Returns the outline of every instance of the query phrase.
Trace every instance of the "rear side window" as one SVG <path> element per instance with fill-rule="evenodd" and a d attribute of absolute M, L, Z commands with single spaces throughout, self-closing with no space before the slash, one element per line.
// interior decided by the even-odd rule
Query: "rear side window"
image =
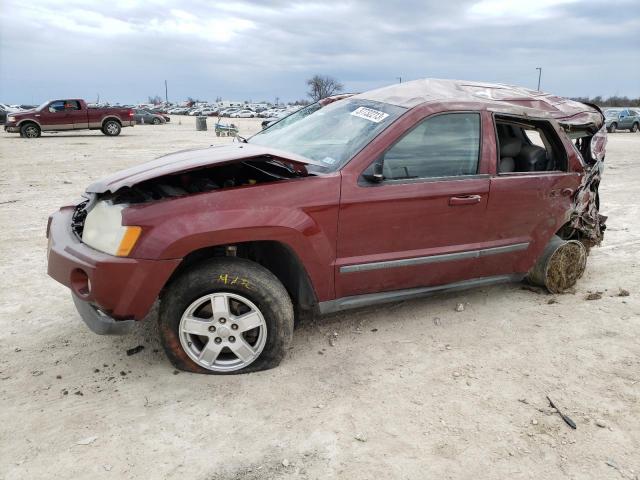
<path fill-rule="evenodd" d="M 506 118 L 496 117 L 496 129 L 499 151 L 498 173 L 502 174 L 553 171 L 567 171 L 567 156 L 561 141 L 549 122 L 541 120 L 533 120 L 525 118 Z"/>
<path fill-rule="evenodd" d="M 456 176 L 473 175 L 477 173 L 480 148 L 480 115 L 476 113 L 452 113 L 439 115 L 425 119 L 387 151 L 384 156 L 383 167 L 383 173 L 386 180 L 447 177 Z"/>

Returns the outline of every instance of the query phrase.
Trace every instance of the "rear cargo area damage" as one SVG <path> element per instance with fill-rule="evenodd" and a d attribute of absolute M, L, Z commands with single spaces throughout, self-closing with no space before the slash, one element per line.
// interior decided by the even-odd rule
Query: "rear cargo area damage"
<path fill-rule="evenodd" d="M 600 214 L 600 209 L 599 187 L 604 167 L 605 150 L 607 139 L 604 118 L 601 124 L 586 126 L 582 129 L 571 128 L 565 125 L 563 127 L 569 136 L 575 139 L 575 147 L 581 154 L 585 167 L 585 174 L 580 185 L 574 195 L 574 201 L 569 222 L 563 236 L 566 239 L 573 239 L 580 240 L 588 248 L 598 245 L 602 242 L 606 225 L 607 217 Z"/>

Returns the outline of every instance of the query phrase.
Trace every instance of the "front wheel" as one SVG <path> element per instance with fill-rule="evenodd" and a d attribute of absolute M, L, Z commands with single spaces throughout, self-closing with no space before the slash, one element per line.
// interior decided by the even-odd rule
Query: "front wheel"
<path fill-rule="evenodd" d="M 615 132 L 617 128 L 617 124 L 616 123 L 612 123 L 609 128 L 609 133 L 613 133 Z"/>
<path fill-rule="evenodd" d="M 41 130 L 39 126 L 33 123 L 27 123 L 20 128 L 20 133 L 21 137 L 26 138 L 37 138 L 41 136 Z"/>
<path fill-rule="evenodd" d="M 244 259 L 223 257 L 207 260 L 189 270 L 172 283 L 160 300 L 159 322 L 161 342 L 168 357 L 177 368 L 197 373 L 220 374 L 244 373 L 269 369 L 278 365 L 284 357 L 292 338 L 294 318 L 293 306 L 285 288 L 271 272 L 258 264 Z"/>
<path fill-rule="evenodd" d="M 638 123 L 634 123 L 630 131 L 633 133 L 637 133 L 640 128 L 640 125 Z"/>
<path fill-rule="evenodd" d="M 121 131 L 121 127 L 120 125 L 117 121 L 113 120 L 107 120 L 103 125 L 102 131 L 104 135 L 111 136 L 117 136 L 119 135 Z"/>
<path fill-rule="evenodd" d="M 155 117 L 152 121 L 152 124 L 155 125 L 159 125 L 161 123 L 160 119 L 156 118 Z"/>

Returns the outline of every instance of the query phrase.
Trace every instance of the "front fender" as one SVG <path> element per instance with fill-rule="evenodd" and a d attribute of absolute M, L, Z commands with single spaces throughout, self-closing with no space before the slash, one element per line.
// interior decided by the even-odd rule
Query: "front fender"
<path fill-rule="evenodd" d="M 143 233 L 131 256 L 143 259 L 172 259 L 183 258 L 193 251 L 208 247 L 257 241 L 273 241 L 282 243 L 291 249 L 303 263 L 320 301 L 333 297 L 333 266 L 336 255 L 337 222 L 340 176 L 301 179 L 222 191 L 216 191 L 125 209 L 123 224 L 142 226 Z"/>

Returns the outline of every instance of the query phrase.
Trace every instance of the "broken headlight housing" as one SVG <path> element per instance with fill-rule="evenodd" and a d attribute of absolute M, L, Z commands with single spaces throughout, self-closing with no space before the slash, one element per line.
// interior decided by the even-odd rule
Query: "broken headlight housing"
<path fill-rule="evenodd" d="M 118 256 L 128 256 L 135 245 L 141 233 L 141 227 L 135 226 L 122 226 L 122 212 L 127 205 L 114 205 L 110 201 L 102 200 L 96 203 L 87 214 L 82 233 L 82 242 L 95 249 L 108 254 Z"/>

